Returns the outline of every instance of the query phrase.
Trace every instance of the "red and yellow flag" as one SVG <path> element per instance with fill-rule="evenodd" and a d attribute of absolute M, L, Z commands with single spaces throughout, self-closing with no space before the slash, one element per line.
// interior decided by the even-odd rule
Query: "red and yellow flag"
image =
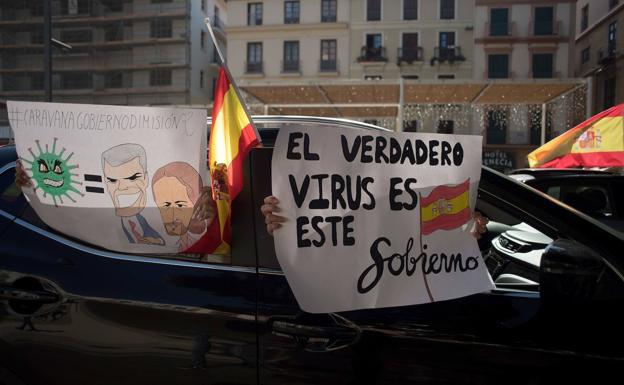
<path fill-rule="evenodd" d="M 624 104 L 620 104 L 605 111 L 591 118 L 550 141 L 532 152 L 528 156 L 529 166 L 533 168 L 561 168 L 584 167 L 624 167 Z"/>
<path fill-rule="evenodd" d="M 251 149 L 259 143 L 260 139 L 236 91 L 235 86 L 230 80 L 224 67 L 222 65 L 215 88 L 209 147 L 209 168 L 212 181 L 212 192 L 217 208 L 218 214 L 206 232 L 187 252 L 192 253 L 207 253 L 225 255 L 230 253 L 231 233 L 230 223 L 231 217 L 231 203 L 242 189 L 243 185 L 243 161 Z"/>
<path fill-rule="evenodd" d="M 471 218 L 471 214 L 469 202 L 469 178 L 464 182 L 457 185 L 445 185 L 439 186 L 433 189 L 427 197 L 421 197 L 421 235 L 427 235 L 439 230 L 449 230 L 457 228 L 464 224 Z"/>

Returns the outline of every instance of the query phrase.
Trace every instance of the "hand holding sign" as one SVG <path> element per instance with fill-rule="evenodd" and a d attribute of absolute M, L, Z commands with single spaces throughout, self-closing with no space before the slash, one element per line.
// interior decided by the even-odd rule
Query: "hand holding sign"
<path fill-rule="evenodd" d="M 302 309 L 309 312 L 331 312 L 413 304 L 450 299 L 488 290 L 493 287 L 475 240 L 484 230 L 488 220 L 477 214 L 473 215 L 480 173 L 481 138 L 474 136 L 369 132 L 318 126 L 308 130 L 285 128 L 280 130 L 273 155 L 272 176 L 274 197 L 267 197 L 262 208 L 268 232 L 275 236 L 276 255 Z M 331 143 L 337 143 L 340 149 L 332 148 Z"/>

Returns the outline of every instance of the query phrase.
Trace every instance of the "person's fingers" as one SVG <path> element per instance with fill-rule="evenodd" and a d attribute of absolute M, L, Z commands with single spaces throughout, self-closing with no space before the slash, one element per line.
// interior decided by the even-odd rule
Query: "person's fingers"
<path fill-rule="evenodd" d="M 286 218 L 272 214 L 269 214 L 265 216 L 265 222 L 266 224 L 275 223 L 282 223 L 286 221 Z"/>
<path fill-rule="evenodd" d="M 265 204 L 261 206 L 261 211 L 264 216 L 265 214 L 265 216 L 274 212 L 278 212 L 281 210 L 278 206 L 271 204 Z"/>
<path fill-rule="evenodd" d="M 275 205 L 279 204 L 279 200 L 276 197 L 272 196 L 268 196 L 264 198 L 264 204 L 270 204 Z"/>

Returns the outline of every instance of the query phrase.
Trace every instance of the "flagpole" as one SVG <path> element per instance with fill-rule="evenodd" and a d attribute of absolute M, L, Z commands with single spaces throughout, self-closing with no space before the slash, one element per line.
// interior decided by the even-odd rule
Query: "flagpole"
<path fill-rule="evenodd" d="M 244 110 L 249 119 L 251 125 L 255 133 L 258 140 L 259 144 L 262 144 L 262 140 L 256 127 L 253 121 L 252 116 L 245 102 L 235 81 L 230 72 L 225 59 L 220 49 L 211 24 L 209 16 L 204 19 L 206 27 L 207 27 L 213 42 L 213 44 L 221 62 L 222 67 L 225 71 L 232 86 L 236 94 L 239 99 Z"/>

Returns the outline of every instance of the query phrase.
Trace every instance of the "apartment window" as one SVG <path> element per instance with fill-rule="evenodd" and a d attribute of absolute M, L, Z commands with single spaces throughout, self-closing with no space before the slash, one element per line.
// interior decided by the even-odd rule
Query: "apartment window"
<path fill-rule="evenodd" d="M 553 78 L 553 54 L 549 53 L 541 53 L 539 54 L 533 54 L 532 59 L 532 64 L 533 78 Z"/>
<path fill-rule="evenodd" d="M 172 38 L 172 20 L 168 19 L 153 19 L 150 23 L 150 38 Z"/>
<path fill-rule="evenodd" d="M 603 109 L 607 109 L 615 105 L 616 93 L 616 79 L 614 76 L 604 80 L 604 102 Z"/>
<path fill-rule="evenodd" d="M 609 0 L 609 9 L 612 9 L 619 4 L 619 1 L 617 0 Z"/>
<path fill-rule="evenodd" d="M 336 22 L 337 18 L 337 0 L 322 0 L 321 5 L 321 22 Z"/>
<path fill-rule="evenodd" d="M 283 72 L 299 72 L 299 41 L 284 41 L 283 62 Z"/>
<path fill-rule="evenodd" d="M 492 54 L 488 56 L 488 79 L 503 79 L 509 77 L 509 54 Z"/>
<path fill-rule="evenodd" d="M 247 64 L 246 73 L 260 73 L 263 71 L 262 64 L 262 43 L 260 42 L 247 43 Z"/>
<path fill-rule="evenodd" d="M 590 61 L 590 47 L 587 47 L 581 51 L 581 63 L 584 64 Z"/>
<path fill-rule="evenodd" d="M 418 42 L 419 41 L 419 37 L 418 33 L 404 33 L 402 36 L 402 46 L 400 49 L 399 58 L 404 61 L 410 62 L 418 60 L 422 60 L 420 53 Z"/>
<path fill-rule="evenodd" d="M 510 35 L 509 26 L 509 8 L 492 8 L 490 11 L 490 31 L 489 29 L 490 36 L 506 36 Z"/>
<path fill-rule="evenodd" d="M 403 0 L 403 19 L 406 20 L 414 20 L 418 19 L 418 0 Z"/>
<path fill-rule="evenodd" d="M 200 0 L 201 4 L 201 10 L 204 11 L 205 11 L 206 7 L 206 1 L 208 0 Z"/>
<path fill-rule="evenodd" d="M 440 19 L 454 19 L 455 17 L 455 0 L 439 0 L 440 10 Z"/>
<path fill-rule="evenodd" d="M 63 42 L 68 43 L 76 43 L 93 42 L 93 37 L 92 30 L 86 29 L 79 30 L 62 30 L 60 37 Z"/>
<path fill-rule="evenodd" d="M 66 15 L 71 15 L 86 14 L 90 13 L 90 6 L 91 0 L 68 0 L 61 2 L 61 14 Z"/>
<path fill-rule="evenodd" d="M 437 126 L 437 133 L 444 134 L 453 134 L 454 130 L 454 121 L 452 120 L 439 120 Z"/>
<path fill-rule="evenodd" d="M 506 140 L 507 124 L 508 119 L 507 116 L 507 112 L 504 110 L 491 110 L 487 112 L 487 116 L 486 139 L 487 144 L 505 144 Z"/>
<path fill-rule="evenodd" d="M 377 21 L 381 20 L 381 0 L 367 0 L 367 21 Z"/>
<path fill-rule="evenodd" d="M 455 79 L 455 75 L 453 74 L 441 74 L 436 77 L 440 80 L 446 80 Z"/>
<path fill-rule="evenodd" d="M 589 4 L 586 4 L 581 10 L 581 31 L 583 31 L 588 28 L 588 18 Z"/>
<path fill-rule="evenodd" d="M 151 0 L 151 3 L 154 4 L 166 3 L 170 3 L 173 1 L 171 0 Z"/>
<path fill-rule="evenodd" d="M 262 25 L 262 21 L 263 5 L 262 3 L 249 3 L 248 6 L 248 25 Z"/>
<path fill-rule="evenodd" d="M 204 77 L 205 75 L 203 70 L 200 70 L 200 76 L 199 87 L 203 89 L 204 87 L 204 81 L 205 81 Z"/>
<path fill-rule="evenodd" d="M 299 23 L 300 7 L 300 1 L 284 1 L 284 24 L 294 24 Z"/>
<path fill-rule="evenodd" d="M 123 10 L 123 0 L 108 0 L 103 4 L 107 9 L 110 12 L 122 12 Z"/>
<path fill-rule="evenodd" d="M 321 56 L 320 71 L 337 71 L 337 40 L 321 40 Z"/>
<path fill-rule="evenodd" d="M 172 84 L 172 69 L 158 68 L 150 70 L 150 86 L 168 86 Z"/>
<path fill-rule="evenodd" d="M 30 4 L 30 11 L 32 16 L 42 16 L 43 14 L 43 1 L 31 1 Z"/>
<path fill-rule="evenodd" d="M 418 132 L 419 122 L 416 120 L 404 120 L 403 123 L 403 132 Z"/>
<path fill-rule="evenodd" d="M 106 73 L 104 76 L 104 83 L 106 88 L 122 88 L 123 86 L 123 74 L 124 73 L 116 71 L 118 72 L 114 72 Z"/>
<path fill-rule="evenodd" d="M 438 51 L 436 56 L 442 61 L 449 60 L 455 60 L 456 56 L 455 37 L 455 32 L 439 32 L 439 44 Z"/>
<path fill-rule="evenodd" d="M 91 73 L 87 72 L 71 72 L 62 74 L 62 89 L 85 89 L 92 88 L 92 78 Z"/>
<path fill-rule="evenodd" d="M 118 24 L 111 24 L 113 25 L 108 25 L 104 26 L 104 37 L 105 41 L 118 41 L 123 39 L 123 26 Z"/>
<path fill-rule="evenodd" d="M 534 24 L 534 35 L 539 36 L 550 35 L 554 34 L 554 7 L 535 7 Z"/>
<path fill-rule="evenodd" d="M 617 26 L 617 21 L 614 21 L 609 25 L 608 30 L 608 52 L 609 56 L 614 56 L 615 54 L 616 48 Z"/>
<path fill-rule="evenodd" d="M 202 49 L 204 49 L 206 44 L 206 32 L 204 31 L 200 31 L 200 44 Z"/>

